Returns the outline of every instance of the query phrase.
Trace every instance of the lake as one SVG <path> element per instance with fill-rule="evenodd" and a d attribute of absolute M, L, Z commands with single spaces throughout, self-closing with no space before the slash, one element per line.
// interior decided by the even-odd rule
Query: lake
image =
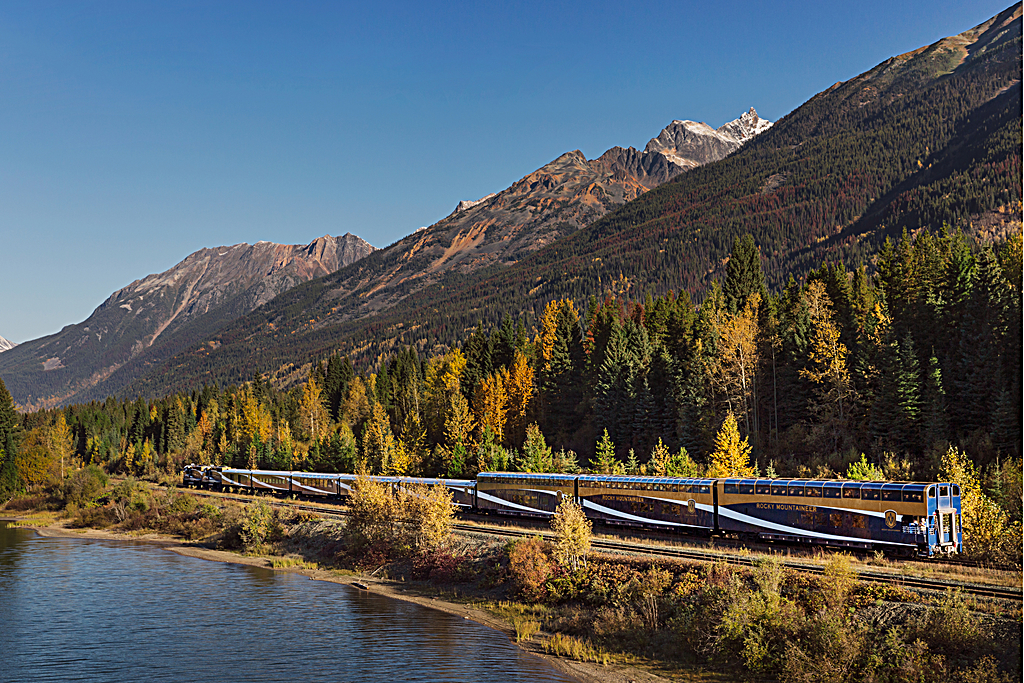
<path fill-rule="evenodd" d="M 540 659 L 520 651 L 504 635 L 464 618 L 328 582 L 312 581 L 301 575 L 185 557 L 146 543 L 39 537 L 33 532 L 0 522 L 0 681 L 243 681 L 247 683 L 315 681 L 362 682 L 397 681 L 450 682 L 550 681 L 570 683 L 570 679 Z"/>

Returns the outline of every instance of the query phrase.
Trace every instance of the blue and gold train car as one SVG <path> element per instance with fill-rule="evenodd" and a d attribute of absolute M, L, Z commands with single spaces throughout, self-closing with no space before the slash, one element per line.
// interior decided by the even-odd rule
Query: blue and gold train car
<path fill-rule="evenodd" d="M 475 504 L 475 492 L 476 482 L 472 480 L 467 480 L 436 478 L 418 478 L 404 477 L 398 479 L 398 485 L 404 488 L 410 488 L 420 485 L 431 487 L 444 485 L 451 494 L 453 503 L 461 510 L 468 510 L 473 508 Z"/>
<path fill-rule="evenodd" d="M 575 498 L 577 475 L 566 474 L 507 472 L 482 472 L 477 475 L 476 484 L 476 508 L 482 511 L 522 516 L 543 517 L 551 517 L 564 497 Z"/>
<path fill-rule="evenodd" d="M 648 477 L 605 475 L 580 475 L 578 479 L 578 497 L 586 515 L 590 518 L 614 525 L 677 529 L 682 531 L 709 533 L 713 531 L 715 518 L 714 509 L 714 479 L 692 479 L 669 477 Z"/>
<path fill-rule="evenodd" d="M 961 552 L 959 488 L 951 483 L 935 483 L 789 479 L 720 479 L 716 481 L 717 514 L 716 527 L 721 532 L 762 539 L 929 555 Z"/>

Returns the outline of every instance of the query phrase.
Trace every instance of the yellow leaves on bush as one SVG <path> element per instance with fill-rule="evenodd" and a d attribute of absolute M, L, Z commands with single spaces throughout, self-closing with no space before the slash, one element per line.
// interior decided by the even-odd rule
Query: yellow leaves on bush
<path fill-rule="evenodd" d="M 552 520 L 551 525 L 558 538 L 556 546 L 556 557 L 562 566 L 572 571 L 578 570 L 581 566 L 585 566 L 591 545 L 592 523 L 585 515 L 580 505 L 566 496 L 558 506 Z"/>

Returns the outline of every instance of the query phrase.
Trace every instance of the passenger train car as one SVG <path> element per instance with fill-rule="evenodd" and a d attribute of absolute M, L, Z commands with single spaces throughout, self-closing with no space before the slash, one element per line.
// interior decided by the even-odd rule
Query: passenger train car
<path fill-rule="evenodd" d="M 446 486 L 459 509 L 495 514 L 542 518 L 551 517 L 562 499 L 576 500 L 590 519 L 605 524 L 674 531 L 704 536 L 736 536 L 742 539 L 813 544 L 851 548 L 883 550 L 894 554 L 930 556 L 962 552 L 960 489 L 953 483 L 935 483 L 751 478 L 699 479 L 605 475 L 544 474 L 511 472 L 481 472 L 475 480 L 374 476 L 369 478 L 399 489 L 415 485 Z M 183 484 L 189 486 L 323 498 L 344 499 L 350 492 L 357 475 L 255 470 L 189 465 L 183 469 Z"/>

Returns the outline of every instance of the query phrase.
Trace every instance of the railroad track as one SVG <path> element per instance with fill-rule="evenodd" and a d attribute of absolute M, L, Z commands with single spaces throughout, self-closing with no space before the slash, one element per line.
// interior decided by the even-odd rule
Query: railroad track
<path fill-rule="evenodd" d="M 759 560 L 755 558 L 739 556 L 706 549 L 683 548 L 626 541 L 603 539 L 592 539 L 590 547 L 607 552 L 691 560 L 703 562 L 714 561 L 741 566 L 755 566 Z M 889 583 L 916 590 L 944 591 L 951 588 L 957 588 L 972 596 L 1022 601 L 1024 594 L 1020 588 L 989 586 L 887 574 L 882 572 L 856 571 L 857 579 L 868 583 Z M 459 523 L 453 524 L 454 529 L 461 532 L 515 538 L 533 536 L 540 536 L 548 540 L 555 540 L 555 534 L 540 524 L 527 528 L 495 525 L 489 518 L 486 525 Z M 270 498 L 269 504 L 289 509 L 310 512 L 326 517 L 341 519 L 347 518 L 347 510 L 334 505 L 312 504 L 278 501 Z M 824 573 L 824 569 L 816 565 L 786 560 L 781 565 L 793 570 L 820 575 Z M 195 495 L 246 501 L 251 501 L 253 497 L 248 495 L 218 493 L 194 490 Z M 960 562 L 947 562 L 963 566 L 981 566 L 976 563 Z"/>

